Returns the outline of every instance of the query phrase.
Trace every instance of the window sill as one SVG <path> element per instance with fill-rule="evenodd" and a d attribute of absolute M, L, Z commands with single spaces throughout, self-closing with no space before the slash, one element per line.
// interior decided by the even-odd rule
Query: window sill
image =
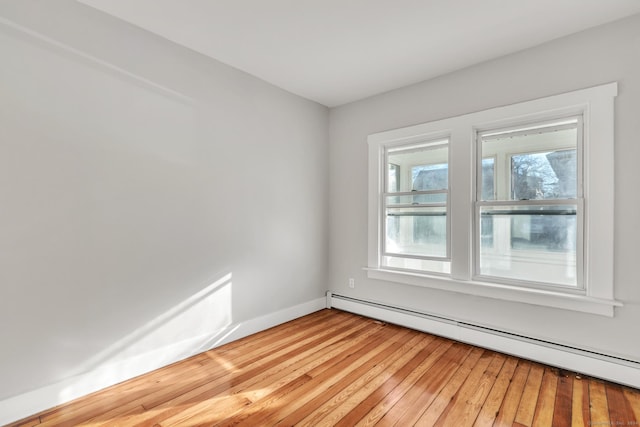
<path fill-rule="evenodd" d="M 367 272 L 368 278 L 459 293 L 496 299 L 575 311 L 610 317 L 614 317 L 614 307 L 624 306 L 621 302 L 611 299 L 604 299 L 549 290 L 527 288 L 484 282 L 459 280 L 445 277 L 375 268 L 364 268 Z"/>

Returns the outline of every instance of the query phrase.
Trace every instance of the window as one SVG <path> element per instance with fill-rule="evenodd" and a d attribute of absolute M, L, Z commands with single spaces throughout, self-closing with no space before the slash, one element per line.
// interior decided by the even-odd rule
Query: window
<path fill-rule="evenodd" d="M 390 172 L 385 186 L 386 190 L 382 196 L 385 221 L 382 222 L 382 263 L 385 267 L 439 273 L 449 273 L 449 227 L 447 202 L 448 198 L 448 139 L 443 139 L 385 148 L 386 163 Z"/>
<path fill-rule="evenodd" d="M 369 245 L 368 274 L 370 278 L 613 316 L 613 308 L 622 304 L 613 299 L 613 107 L 617 83 L 596 87 L 376 134 L 369 136 L 370 163 L 369 176 Z"/>
<path fill-rule="evenodd" d="M 578 152 L 582 145 L 582 116 L 511 128 L 479 132 L 477 136 L 477 153 L 482 162 L 477 182 L 476 223 L 477 236 L 475 273 L 477 277 L 486 280 L 533 286 L 565 286 L 571 288 L 582 288 L 581 255 L 578 251 L 578 241 L 582 241 L 582 177 L 579 172 Z M 488 169 L 485 162 L 489 159 L 493 160 L 494 168 Z"/>

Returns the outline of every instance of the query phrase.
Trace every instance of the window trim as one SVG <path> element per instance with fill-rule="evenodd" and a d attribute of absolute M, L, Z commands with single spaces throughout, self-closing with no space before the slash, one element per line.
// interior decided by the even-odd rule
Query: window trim
<path fill-rule="evenodd" d="M 402 128 L 385 131 L 369 135 L 368 262 L 366 269 L 369 278 L 498 299 L 596 314 L 612 317 L 616 306 L 623 306 L 614 297 L 613 263 L 614 163 L 614 99 L 618 92 L 617 82 L 603 85 Z M 583 116 L 583 140 L 582 144 L 584 215 L 584 290 L 576 293 L 573 289 L 537 287 L 522 287 L 511 284 L 488 282 L 474 276 L 473 232 L 475 219 L 474 202 L 476 189 L 473 185 L 477 151 L 476 134 L 489 129 L 506 128 L 514 124 L 534 123 L 565 116 Z M 450 228 L 455 231 L 450 237 L 452 259 L 450 275 L 445 276 L 420 272 L 383 268 L 380 263 L 381 216 L 380 199 L 384 183 L 384 149 L 439 138 L 449 136 L 449 202 Z"/>

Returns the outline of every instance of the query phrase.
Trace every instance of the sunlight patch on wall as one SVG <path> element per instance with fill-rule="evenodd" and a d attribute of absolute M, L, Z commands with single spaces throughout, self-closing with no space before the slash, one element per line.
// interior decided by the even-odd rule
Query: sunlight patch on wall
<path fill-rule="evenodd" d="M 232 274 L 228 273 L 211 284 L 140 327 L 83 363 L 78 369 L 78 379 L 60 393 L 60 401 L 66 401 L 78 395 L 78 390 L 90 389 L 93 384 L 113 384 L 161 367 L 211 348 L 213 343 L 219 342 L 221 335 L 228 335 L 228 328 L 232 322 Z M 89 371 L 91 375 L 79 375 Z"/>

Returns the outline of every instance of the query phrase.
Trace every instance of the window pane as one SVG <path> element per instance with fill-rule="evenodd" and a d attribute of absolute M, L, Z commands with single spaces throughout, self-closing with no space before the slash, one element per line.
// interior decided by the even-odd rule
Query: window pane
<path fill-rule="evenodd" d="M 387 253 L 434 257 L 446 257 L 447 222 L 446 207 L 429 207 L 427 208 L 387 208 L 386 238 L 385 247 Z"/>
<path fill-rule="evenodd" d="M 443 190 L 448 188 L 448 164 L 435 164 L 433 165 L 421 165 L 412 167 L 412 191 L 420 191 Z"/>
<path fill-rule="evenodd" d="M 388 164 L 388 187 L 387 192 L 395 192 L 400 191 L 400 166 L 395 164 Z"/>
<path fill-rule="evenodd" d="M 538 153 L 528 153 L 511 156 L 511 200 L 557 199 L 576 198 L 577 178 L 577 158 L 575 149 Z"/>
<path fill-rule="evenodd" d="M 576 255 L 577 222 L 576 218 L 577 205 L 540 205 L 520 206 L 481 206 L 480 211 L 482 237 L 489 232 L 483 228 L 490 223 L 493 236 L 493 245 L 487 245 L 483 237 L 480 242 L 480 275 L 488 276 L 553 284 L 575 286 L 577 282 Z"/>
<path fill-rule="evenodd" d="M 495 200 L 495 158 L 491 157 L 487 158 L 482 158 L 482 179 L 481 183 L 482 187 L 482 200 L 487 201 L 491 200 Z"/>
<path fill-rule="evenodd" d="M 575 252 L 576 248 L 575 234 L 576 224 L 575 212 L 572 216 L 563 215 L 513 215 L 511 218 L 511 246 L 514 249 L 531 250 L 541 250 L 553 252 Z"/>
<path fill-rule="evenodd" d="M 481 136 L 481 151 L 483 158 L 481 175 L 481 200 L 533 200 L 566 199 L 578 198 L 578 160 L 577 153 L 578 123 L 577 118 L 554 123 L 507 131 L 499 131 Z M 494 158 L 494 167 L 490 167 L 490 158 Z"/>
<path fill-rule="evenodd" d="M 448 189 L 448 154 L 447 139 L 433 142 L 418 144 L 405 147 L 395 148 L 387 153 L 387 179 L 386 186 L 387 192 L 401 192 L 443 190 Z"/>

